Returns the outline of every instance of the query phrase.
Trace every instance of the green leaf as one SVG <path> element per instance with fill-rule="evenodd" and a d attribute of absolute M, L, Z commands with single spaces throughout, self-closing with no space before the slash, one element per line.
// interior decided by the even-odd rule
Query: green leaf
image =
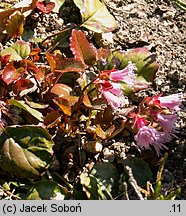
<path fill-rule="evenodd" d="M 62 5 L 64 4 L 65 0 L 50 0 L 50 2 L 54 2 L 55 4 L 55 6 L 53 10 L 52 11 L 56 13 L 58 13 Z"/>
<path fill-rule="evenodd" d="M 152 173 L 147 163 L 143 160 L 139 158 L 134 157 L 132 158 L 126 159 L 122 161 L 122 164 L 125 166 L 129 166 L 132 170 L 133 175 L 135 180 L 136 180 L 138 185 L 141 186 L 142 186 L 146 185 L 147 181 L 152 181 Z"/>
<path fill-rule="evenodd" d="M 29 43 L 21 40 L 18 41 L 14 44 L 12 46 L 13 49 L 19 54 L 22 59 L 24 59 L 29 56 L 30 52 L 30 47 Z"/>
<path fill-rule="evenodd" d="M 32 108 L 25 103 L 25 101 L 17 100 L 13 99 L 9 99 L 11 100 L 8 100 L 9 104 L 10 104 L 24 110 L 29 113 L 33 116 L 40 121 L 43 121 L 43 117 L 42 113 Z"/>
<path fill-rule="evenodd" d="M 186 2 L 179 0 L 174 0 L 175 4 L 183 10 L 186 11 Z"/>
<path fill-rule="evenodd" d="M 125 68 L 128 64 L 129 60 L 130 61 L 133 63 L 134 63 L 138 70 L 136 71 L 138 77 L 140 77 L 144 78 L 147 82 L 151 82 L 153 81 L 155 77 L 155 73 L 156 73 L 159 67 L 158 63 L 156 62 L 155 55 L 149 52 L 150 51 L 146 48 L 136 48 L 125 52 L 121 51 L 116 51 L 114 52 L 108 56 L 107 57 L 107 61 L 102 64 L 101 60 L 99 66 L 102 70 L 105 69 L 111 69 L 115 68 L 117 69 L 121 69 Z"/>
<path fill-rule="evenodd" d="M 87 195 L 88 198 L 91 199 L 104 199 L 102 200 L 109 199 L 113 199 L 111 198 L 117 195 L 119 176 L 119 175 L 117 170 L 115 166 L 108 162 L 109 163 L 98 164 L 94 165 L 89 175 L 86 173 L 82 173 L 80 177 L 81 181 L 82 186 L 83 184 L 83 189 Z"/>
<path fill-rule="evenodd" d="M 19 61 L 23 59 L 24 59 L 29 56 L 30 52 L 30 47 L 28 42 L 22 41 L 21 40 L 16 42 L 15 41 L 15 45 L 14 43 L 11 47 L 5 48 L 1 53 L 0 52 L 1 56 L 6 56 L 4 55 L 11 54 L 10 59 L 14 61 Z"/>
<path fill-rule="evenodd" d="M 28 192 L 27 197 L 26 199 L 29 200 L 62 200 L 66 199 L 68 194 L 67 193 L 66 189 L 61 186 L 55 182 L 47 180 L 46 181 L 42 181 L 35 184 Z"/>
<path fill-rule="evenodd" d="M 91 0 L 93 1 L 87 0 L 73 0 L 75 4 L 80 10 L 80 11 L 82 18 L 82 22 L 83 22 L 82 26 L 86 28 L 95 32 L 101 33 L 104 32 L 108 32 L 112 31 L 116 29 L 116 23 L 114 17 L 110 14 L 105 5 L 98 0 Z"/>
<path fill-rule="evenodd" d="M 22 60 L 21 56 L 11 47 L 10 47 L 3 49 L 3 51 L 1 52 L 1 56 L 6 56 L 4 55 L 10 54 L 11 55 L 10 58 L 12 61 L 18 61 Z"/>
<path fill-rule="evenodd" d="M 48 132 L 44 129 L 40 127 L 36 126 L 31 126 L 16 126 L 6 127 L 4 131 L 0 137 L 0 166 L 3 170 L 7 171 L 11 174 L 16 176 L 28 178 L 32 178 L 36 177 L 46 170 L 51 162 L 52 158 L 53 152 L 52 148 L 54 144 Z"/>

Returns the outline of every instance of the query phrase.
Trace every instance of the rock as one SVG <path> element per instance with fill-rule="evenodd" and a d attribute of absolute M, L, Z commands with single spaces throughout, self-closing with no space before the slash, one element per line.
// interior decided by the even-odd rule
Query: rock
<path fill-rule="evenodd" d="M 114 151 L 109 149 L 110 148 L 104 148 L 103 151 L 104 159 L 105 159 L 110 162 L 113 162 L 115 158 Z"/>
<path fill-rule="evenodd" d="M 107 48 L 111 48 L 113 44 L 113 33 L 111 32 L 107 33 L 95 33 L 94 35 L 94 39 L 96 43 L 99 47 Z"/>
<path fill-rule="evenodd" d="M 101 142 L 94 140 L 96 141 L 88 141 L 83 144 L 82 143 L 82 148 L 88 152 L 90 153 L 97 154 L 95 153 L 100 153 L 102 150 L 103 146 Z"/>

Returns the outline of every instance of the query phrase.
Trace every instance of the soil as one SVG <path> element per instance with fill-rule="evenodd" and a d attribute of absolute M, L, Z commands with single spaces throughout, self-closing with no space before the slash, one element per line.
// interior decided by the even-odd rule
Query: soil
<path fill-rule="evenodd" d="M 151 52 L 156 54 L 158 62 L 160 66 L 154 85 L 147 91 L 142 92 L 140 96 L 157 94 L 163 92 L 165 96 L 174 93 L 185 93 L 186 79 L 186 20 L 186 12 L 180 9 L 170 0 L 104 0 L 111 14 L 115 17 L 117 24 L 117 29 L 106 39 L 105 43 L 100 42 L 99 39 L 94 38 L 92 32 L 87 32 L 92 42 L 99 45 L 108 46 L 114 50 L 118 49 L 125 50 L 137 47 L 148 47 Z M 177 125 L 179 129 L 179 132 L 177 136 L 172 142 L 167 144 L 169 148 L 169 155 L 165 165 L 162 182 L 163 190 L 166 193 L 175 189 L 181 187 L 182 191 L 180 195 L 175 199 L 186 199 L 186 113 L 184 107 L 185 103 L 183 102 L 183 109 L 178 112 L 179 118 Z M 53 13 L 43 15 L 40 11 L 36 15 L 31 15 L 25 28 L 31 29 L 30 33 L 38 37 L 44 38 L 62 29 L 72 22 L 77 22 L 77 16 L 80 20 L 79 12 L 71 7 L 71 1 L 67 0 L 65 9 L 59 14 Z M 119 155 L 120 158 L 125 158 L 125 152 L 129 152 L 128 151 L 124 142 L 119 137 L 109 142 L 111 147 L 106 146 L 103 150 L 103 159 L 111 161 L 115 159 L 107 155 Z M 149 152 L 140 156 L 150 164 L 152 169 L 156 170 L 159 164 L 159 159 L 151 162 L 151 153 Z M 47 45 L 50 46 L 50 40 Z M 69 17 L 69 13 L 73 15 Z"/>

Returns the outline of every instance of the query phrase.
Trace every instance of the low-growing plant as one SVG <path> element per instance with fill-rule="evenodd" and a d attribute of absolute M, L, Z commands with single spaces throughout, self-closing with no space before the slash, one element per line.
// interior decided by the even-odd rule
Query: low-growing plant
<path fill-rule="evenodd" d="M 43 53 L 40 44 L 25 41 L 20 38 L 28 11 L 37 8 L 44 13 L 50 12 L 58 1 L 45 4 L 41 1 L 32 1 L 32 4 L 22 8 L 14 7 L 0 13 L 0 18 L 4 17 L 6 22 L 0 29 L 1 33 L 5 30 L 8 37 L 14 38 L 14 42 L 2 49 L 0 59 L 1 66 L 0 77 L 0 160 L 0 167 L 12 175 L 24 178 L 36 178 L 36 184 L 31 184 L 27 195 L 27 199 L 42 199 L 47 197 L 42 188 L 48 187 L 52 197 L 57 197 L 65 200 L 69 195 L 68 191 L 74 191 L 71 195 L 78 199 L 113 199 L 118 196 L 120 190 L 119 185 L 122 180 L 132 182 L 134 177 L 136 184 L 145 185 L 147 181 L 153 181 L 151 172 L 147 164 L 141 159 L 130 158 L 123 161 L 118 159 L 117 163 L 123 164 L 125 171 L 121 178 L 115 165 L 111 163 L 105 163 L 95 164 L 91 170 L 84 169 L 88 154 L 99 154 L 107 141 L 121 135 L 123 130 L 129 131 L 135 142 L 137 150 L 154 150 L 159 157 L 162 150 L 168 150 L 168 144 L 176 135 L 177 131 L 176 122 L 178 118 L 176 111 L 180 109 L 182 101 L 180 93 L 165 96 L 161 93 L 153 96 L 147 96 L 139 100 L 137 94 L 146 91 L 152 85 L 159 67 L 154 55 L 146 48 L 138 48 L 125 51 L 114 51 L 109 49 L 97 48 L 86 38 L 85 33 L 79 28 L 84 27 L 95 32 L 107 32 L 115 29 L 115 20 L 101 1 L 95 0 L 92 8 L 89 1 L 73 1 L 79 9 L 82 16 L 82 24 L 71 28 L 69 43 L 71 54 L 68 58 L 63 50 L 56 47 L 50 52 Z M 55 145 L 63 146 L 66 138 L 72 140 L 73 146 L 67 148 L 63 156 L 66 164 L 76 167 L 77 175 L 74 179 L 73 186 L 69 183 L 68 179 L 49 168 L 52 162 L 59 152 L 55 152 Z M 60 183 L 47 180 L 50 171 L 54 179 L 58 179 Z M 65 1 L 60 1 L 57 11 Z M 75 188 L 80 185 L 82 193 Z M 61 134 L 59 142 L 56 137 Z M 62 32 L 51 36 L 59 36 Z M 153 195 L 155 199 L 161 196 Z M 74 158 L 78 157 L 77 164 Z M 141 177 L 139 170 L 143 173 Z M 44 178 L 37 181 L 39 177 Z M 78 150 L 78 155 L 74 156 Z M 55 159 L 61 160 L 61 157 Z"/>

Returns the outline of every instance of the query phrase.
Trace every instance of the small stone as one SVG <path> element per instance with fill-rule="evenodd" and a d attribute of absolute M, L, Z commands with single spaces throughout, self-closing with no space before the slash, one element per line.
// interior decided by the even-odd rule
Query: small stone
<path fill-rule="evenodd" d="M 99 47 L 110 48 L 112 46 L 113 42 L 113 33 L 111 32 L 107 32 L 109 33 L 95 33 L 94 35 L 94 39 L 96 43 Z"/>
<path fill-rule="evenodd" d="M 168 20 L 172 20 L 174 18 L 175 14 L 173 11 L 167 11 L 167 12 L 163 14 L 163 18 L 167 19 Z"/>
<path fill-rule="evenodd" d="M 104 148 L 103 151 L 104 159 L 108 160 L 109 162 L 113 162 L 115 158 L 114 151 L 109 149 L 110 148 Z"/>
<path fill-rule="evenodd" d="M 94 140 L 96 141 L 88 141 L 83 144 L 82 143 L 82 148 L 88 152 L 91 153 L 95 154 L 101 152 L 103 147 L 102 143 L 99 143 L 101 142 Z"/>
<path fill-rule="evenodd" d="M 57 29 L 61 28 L 63 26 L 64 22 L 65 21 L 61 18 L 57 18 L 59 19 L 55 19 L 56 25 L 55 25 Z"/>

